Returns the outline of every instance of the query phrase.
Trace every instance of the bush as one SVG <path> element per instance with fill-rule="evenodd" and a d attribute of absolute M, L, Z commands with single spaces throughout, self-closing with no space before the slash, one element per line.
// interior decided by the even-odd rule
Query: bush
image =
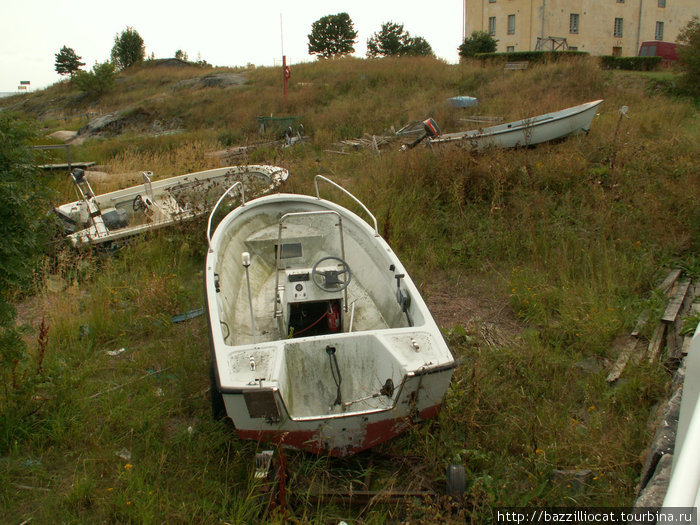
<path fill-rule="evenodd" d="M 600 56 L 601 67 L 604 69 L 617 69 L 641 71 L 649 71 L 657 69 L 663 58 L 658 56 L 634 57 L 621 57 L 609 55 Z"/>
<path fill-rule="evenodd" d="M 74 82 L 77 88 L 92 97 L 97 98 L 112 87 L 116 75 L 114 65 L 108 62 L 94 65 L 92 72 L 78 71 L 74 78 Z"/>
<path fill-rule="evenodd" d="M 498 53 L 479 53 L 474 56 L 484 62 L 500 62 L 523 61 L 528 61 L 536 63 L 548 63 L 570 58 L 588 57 L 590 53 L 578 51 L 570 51 L 529 51 Z"/>
<path fill-rule="evenodd" d="M 696 96 L 700 95 L 700 19 L 696 15 L 681 31 L 678 37 L 678 41 L 681 45 L 678 50 L 680 60 L 684 73 L 682 79 L 682 84 L 685 91 L 692 95 Z"/>
<path fill-rule="evenodd" d="M 0 362 L 4 373 L 12 371 L 13 376 L 19 362 L 26 359 L 26 349 L 18 329 L 15 325 L 15 310 L 11 303 L 15 293 L 28 285 L 50 234 L 46 217 L 49 196 L 45 185 L 40 182 L 30 145 L 36 136 L 35 127 L 15 116 L 3 111 L 0 115 L 0 236 L 3 240 L 0 244 Z"/>

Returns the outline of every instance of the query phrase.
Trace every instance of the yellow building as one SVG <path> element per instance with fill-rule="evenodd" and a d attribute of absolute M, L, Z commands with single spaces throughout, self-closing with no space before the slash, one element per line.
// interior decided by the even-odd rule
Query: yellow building
<path fill-rule="evenodd" d="M 538 38 L 545 39 L 549 37 L 565 38 L 569 48 L 598 55 L 636 56 L 642 42 L 652 40 L 675 42 L 680 30 L 695 16 L 700 16 L 700 0 L 464 0 L 464 36 L 468 37 L 475 31 L 485 31 L 498 40 L 498 52 L 535 50 L 537 46 Z"/>

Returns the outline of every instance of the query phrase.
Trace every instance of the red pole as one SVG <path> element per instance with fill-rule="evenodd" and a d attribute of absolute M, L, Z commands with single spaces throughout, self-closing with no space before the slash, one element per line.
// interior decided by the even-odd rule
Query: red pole
<path fill-rule="evenodd" d="M 286 64 L 286 55 L 283 55 L 282 67 L 283 77 L 283 92 L 285 104 L 287 101 L 287 96 L 288 80 L 290 76 L 290 71 Z"/>

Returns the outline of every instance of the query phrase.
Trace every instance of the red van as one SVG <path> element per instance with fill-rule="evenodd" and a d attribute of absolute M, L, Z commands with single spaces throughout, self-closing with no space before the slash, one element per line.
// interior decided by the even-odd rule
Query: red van
<path fill-rule="evenodd" d="M 675 43 L 659 41 L 646 41 L 641 44 L 638 56 L 658 56 L 662 57 L 662 62 L 668 63 L 669 62 L 678 60 L 677 49 L 677 44 Z"/>

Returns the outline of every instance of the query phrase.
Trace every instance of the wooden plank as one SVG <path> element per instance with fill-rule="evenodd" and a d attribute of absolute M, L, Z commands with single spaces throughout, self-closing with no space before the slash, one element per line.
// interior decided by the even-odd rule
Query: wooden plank
<path fill-rule="evenodd" d="M 656 289 L 662 291 L 666 292 L 673 286 L 680 276 L 683 270 L 680 269 L 675 269 L 670 271 L 666 278 L 662 282 Z"/>
<path fill-rule="evenodd" d="M 635 352 L 638 346 L 639 340 L 635 337 L 630 336 L 624 344 L 617 360 L 611 369 L 607 377 L 607 382 L 611 383 L 619 379 L 627 364 L 630 358 Z"/>
<path fill-rule="evenodd" d="M 649 310 L 644 310 L 640 315 L 637 320 L 635 327 L 630 335 L 634 337 L 639 337 L 641 330 L 648 321 L 649 320 L 650 312 Z"/>
<path fill-rule="evenodd" d="M 83 168 L 87 168 L 97 164 L 93 161 L 87 162 L 83 162 L 79 161 L 68 164 L 69 163 L 46 164 L 37 166 L 41 169 L 49 170 L 56 169 Z"/>
<path fill-rule="evenodd" d="M 679 330 L 673 328 L 673 326 L 669 326 L 667 333 L 666 340 L 667 353 L 666 360 L 668 365 L 673 368 L 676 368 L 682 358 L 683 337 L 679 334 Z"/>
<path fill-rule="evenodd" d="M 700 313 L 700 302 L 694 302 L 700 295 L 700 282 L 697 282 L 692 288 L 692 292 L 688 296 L 686 300 L 689 304 L 688 315 L 694 315 Z M 686 356 L 689 351 L 691 342 L 694 334 L 684 335 L 681 350 L 681 355 Z"/>
<path fill-rule="evenodd" d="M 658 356 L 660 352 L 663 345 L 666 328 L 666 324 L 662 323 L 659 323 L 656 328 L 653 335 L 648 347 L 647 351 L 647 355 L 649 363 L 652 363 Z"/>
<path fill-rule="evenodd" d="M 523 70 L 527 69 L 529 65 L 529 61 L 520 61 L 516 62 L 507 62 L 504 67 L 504 70 Z"/>
<path fill-rule="evenodd" d="M 675 322 L 677 318 L 684 301 L 690 285 L 690 279 L 684 279 L 679 282 L 675 292 L 671 298 L 661 319 L 663 323 L 671 324 Z"/>
<path fill-rule="evenodd" d="M 688 354 L 690 347 L 692 339 L 692 336 L 684 336 L 681 348 L 681 354 L 682 356 L 686 356 Z"/>

